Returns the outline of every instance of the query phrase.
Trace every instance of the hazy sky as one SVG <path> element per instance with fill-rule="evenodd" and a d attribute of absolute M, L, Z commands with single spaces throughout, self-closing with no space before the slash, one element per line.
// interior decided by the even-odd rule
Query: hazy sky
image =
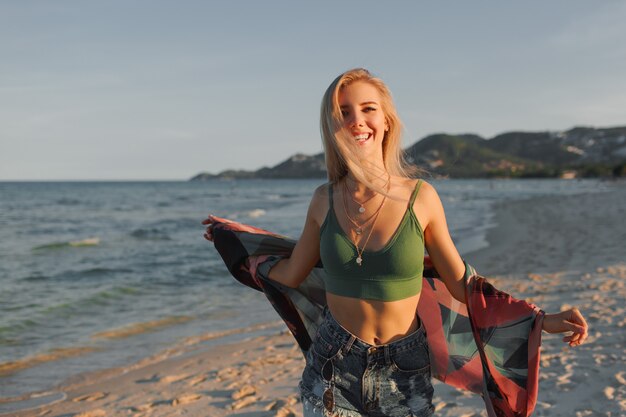
<path fill-rule="evenodd" d="M 566 130 L 576 125 L 607 126 L 626 125 L 626 1 L 581 1 L 575 0 L 508 2 L 484 1 L 222 1 L 19 1 L 0 1 L 0 180 L 31 179 L 186 179 L 201 171 L 218 172 L 227 168 L 252 169 L 274 165 L 297 152 L 312 154 L 322 150 L 318 127 L 320 99 L 327 86 L 340 72 L 353 67 L 364 66 L 388 82 L 405 126 L 405 147 L 433 132 L 476 133 L 488 138 L 509 130 Z"/>

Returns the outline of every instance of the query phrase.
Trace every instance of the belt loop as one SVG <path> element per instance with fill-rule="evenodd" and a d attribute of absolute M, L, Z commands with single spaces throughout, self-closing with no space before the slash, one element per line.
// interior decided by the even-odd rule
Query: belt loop
<path fill-rule="evenodd" d="M 390 349 L 389 344 L 387 344 L 384 346 L 384 350 L 385 360 L 386 365 L 390 365 L 391 364 L 390 355 Z"/>
<path fill-rule="evenodd" d="M 353 344 L 356 339 L 356 336 L 351 334 L 350 338 L 349 339 L 346 343 L 343 349 L 344 354 L 348 354 Z"/>

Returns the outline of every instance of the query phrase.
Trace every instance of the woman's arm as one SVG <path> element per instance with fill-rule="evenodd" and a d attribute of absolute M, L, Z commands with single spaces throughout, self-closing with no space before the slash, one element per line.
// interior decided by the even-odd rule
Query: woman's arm
<path fill-rule="evenodd" d="M 316 189 L 310 203 L 302 235 L 296 244 L 290 258 L 283 259 L 278 262 L 270 269 L 269 278 L 284 285 L 294 288 L 298 287 L 307 276 L 319 260 L 319 219 L 323 218 L 322 212 L 326 206 L 323 203 L 326 197 L 327 189 L 324 184 Z M 208 241 L 213 241 L 213 235 L 212 231 L 213 223 L 213 218 L 210 216 L 201 223 L 207 226 L 204 236 Z"/>
<path fill-rule="evenodd" d="M 435 267 L 451 295 L 460 302 L 465 303 L 465 284 L 463 279 L 465 272 L 465 266 L 450 236 L 442 203 L 434 187 L 424 181 L 420 187 L 420 191 L 414 205 L 414 212 L 424 213 L 426 217 L 426 224 L 422 225 L 424 229 L 424 239 L 426 248 Z"/>
<path fill-rule="evenodd" d="M 322 185 L 316 189 L 310 203 L 302 234 L 294 248 L 290 258 L 283 259 L 274 265 L 269 272 L 269 278 L 292 288 L 297 288 L 304 280 L 320 259 L 319 249 L 320 245 L 320 226 L 319 219 L 324 217 L 320 215 L 324 208 L 323 199 L 327 197 L 326 186 Z"/>
<path fill-rule="evenodd" d="M 420 187 L 420 198 L 416 199 L 414 207 L 426 213 L 428 221 L 424 231 L 425 245 L 433 263 L 450 293 L 456 300 L 465 303 L 465 284 L 463 280 L 465 269 L 464 264 L 450 237 L 443 207 L 440 199 L 433 186 L 425 182 Z M 584 318 L 576 307 L 554 314 L 545 314 L 542 330 L 551 333 L 558 333 L 573 332 L 572 334 L 564 337 L 562 342 L 568 342 L 570 346 L 576 346 L 581 344 L 588 338 L 588 326 Z"/>

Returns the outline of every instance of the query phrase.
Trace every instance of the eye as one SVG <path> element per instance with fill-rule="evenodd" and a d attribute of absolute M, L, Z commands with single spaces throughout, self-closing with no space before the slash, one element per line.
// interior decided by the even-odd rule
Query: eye
<path fill-rule="evenodd" d="M 367 113 L 367 112 L 376 111 L 376 108 L 370 106 L 363 108 L 363 111 Z"/>
<path fill-rule="evenodd" d="M 346 110 L 341 110 L 341 114 L 344 118 L 345 117 L 350 113 Z"/>

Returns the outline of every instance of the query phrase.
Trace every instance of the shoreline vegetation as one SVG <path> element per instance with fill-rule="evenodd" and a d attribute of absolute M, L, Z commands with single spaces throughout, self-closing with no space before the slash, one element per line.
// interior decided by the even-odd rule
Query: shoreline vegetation
<path fill-rule="evenodd" d="M 507 132 L 489 139 L 473 134 L 450 134 L 440 133 L 426 136 L 405 150 L 405 155 L 408 162 L 418 167 L 428 176 L 435 178 L 556 178 L 571 179 L 575 178 L 626 177 L 626 126 L 607 128 L 579 127 L 559 132 Z M 199 173 L 189 180 L 194 181 L 217 179 L 250 179 L 257 178 L 272 179 L 327 178 L 323 153 L 308 155 L 298 153 L 272 167 L 264 167 L 255 171 L 237 170 L 226 170 L 217 174 Z"/>
<path fill-rule="evenodd" d="M 526 200 L 500 202 L 494 207 L 496 226 L 487 232 L 489 247 L 465 255 L 465 259 L 498 288 L 531 302 L 550 312 L 557 312 L 576 304 L 589 321 L 590 337 L 586 343 L 576 348 L 565 347 L 559 335 L 543 334 L 538 402 L 533 416 L 617 416 L 626 412 L 626 373 L 621 366 L 626 358 L 626 308 L 622 305 L 626 295 L 626 255 L 623 243 L 626 239 L 626 229 L 618 227 L 625 216 L 626 181 L 609 183 L 609 190 L 590 194 L 534 197 Z M 157 354 L 124 368 L 105 370 L 76 376 L 40 398 L 51 402 L 44 406 L 31 399 L 31 409 L 19 411 L 17 407 L 3 415 L 18 417 L 51 416 L 91 417 L 108 416 L 228 416 L 288 417 L 302 415 L 297 386 L 304 364 L 304 359 L 293 338 L 281 321 L 270 333 L 260 335 L 250 332 L 237 341 L 223 339 L 209 346 L 183 341 Z M 473 417 L 486 416 L 482 400 L 476 395 L 450 387 L 435 380 L 435 395 L 433 401 L 438 416 Z M 6 410 L 10 404 L 0 401 L 1 410 Z"/>

